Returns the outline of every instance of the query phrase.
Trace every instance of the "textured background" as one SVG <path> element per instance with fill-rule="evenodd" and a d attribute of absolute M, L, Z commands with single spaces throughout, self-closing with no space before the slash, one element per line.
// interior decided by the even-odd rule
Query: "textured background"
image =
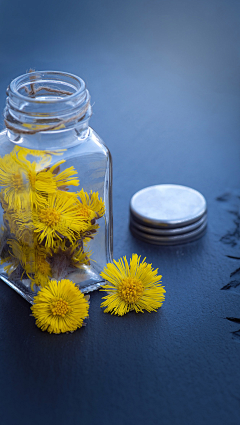
<path fill-rule="evenodd" d="M 100 310 L 101 293 L 95 291 L 91 296 L 90 316 L 87 326 L 71 335 L 51 335 L 42 332 L 36 327 L 27 302 L 0 281 L 0 340 L 1 424 L 6 425 L 50 424 L 95 425 L 156 425 L 239 425 L 240 414 L 239 324 L 228 321 L 225 317 L 240 317 L 240 299 L 237 294 L 240 281 L 240 261 L 226 256 L 240 256 L 239 235 L 240 128 L 239 124 L 240 36 L 240 2 L 236 0 L 123 0 L 119 2 L 94 0 L 38 1 L 0 0 L 0 110 L 4 108 L 6 87 L 12 79 L 29 69 L 69 71 L 80 76 L 86 81 L 94 105 L 91 125 L 103 139 L 113 154 L 114 259 L 137 252 L 162 273 L 167 293 L 164 305 L 157 313 L 129 314 L 121 318 L 105 314 Z M 199 241 L 175 247 L 159 247 L 148 245 L 133 238 L 128 229 L 128 209 L 131 196 L 138 190 L 149 185 L 162 183 L 183 184 L 199 190 L 207 198 L 209 222 L 207 234 Z M 220 290 L 230 282 L 229 289 Z"/>

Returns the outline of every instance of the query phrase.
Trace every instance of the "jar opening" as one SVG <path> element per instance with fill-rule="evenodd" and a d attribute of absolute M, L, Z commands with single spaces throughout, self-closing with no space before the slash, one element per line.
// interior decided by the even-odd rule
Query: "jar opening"
<path fill-rule="evenodd" d="M 90 97 L 84 81 L 80 78 L 72 74 L 62 72 L 46 71 L 34 71 L 18 77 L 11 82 L 7 92 L 7 96 L 6 107 L 4 113 L 6 127 L 12 132 L 18 134 L 33 134 L 42 132 L 57 131 L 77 127 L 79 122 L 87 122 L 91 115 Z"/>
<path fill-rule="evenodd" d="M 9 88 L 13 95 L 18 96 L 22 99 L 29 102 L 43 102 L 52 103 L 65 101 L 67 97 L 71 96 L 71 100 L 72 100 L 86 89 L 84 81 L 80 78 L 72 74 L 61 72 L 48 71 L 38 72 L 34 71 L 18 77 L 11 82 Z"/>

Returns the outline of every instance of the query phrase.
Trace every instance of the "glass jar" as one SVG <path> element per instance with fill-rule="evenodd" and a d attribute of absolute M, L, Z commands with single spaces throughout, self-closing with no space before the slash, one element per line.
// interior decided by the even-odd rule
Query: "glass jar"
<path fill-rule="evenodd" d="M 31 303 L 38 290 L 52 280 L 69 279 L 78 285 L 82 292 L 88 292 L 100 287 L 103 280 L 99 275 L 106 263 L 112 261 L 112 205 L 111 182 L 111 154 L 100 138 L 88 125 L 91 114 L 90 96 L 83 79 L 67 73 L 45 71 L 47 72 L 31 72 L 14 79 L 7 90 L 7 99 L 4 114 L 6 128 L 0 135 L 0 162 L 1 242 L 0 253 L 1 259 L 0 278 Z"/>

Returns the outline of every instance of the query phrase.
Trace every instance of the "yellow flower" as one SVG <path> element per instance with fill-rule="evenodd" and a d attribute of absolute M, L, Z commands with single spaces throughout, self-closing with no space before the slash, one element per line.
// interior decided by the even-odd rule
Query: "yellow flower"
<path fill-rule="evenodd" d="M 34 284 L 38 286 L 45 286 L 49 281 L 52 276 L 51 266 L 48 261 L 48 253 L 45 248 L 38 245 L 35 238 L 33 246 L 23 245 L 22 250 L 22 254 L 21 263 L 23 268 L 27 275 L 31 280 L 31 288 L 34 292 Z M 15 240 L 15 245 L 19 244 Z M 12 246 L 13 254 L 14 250 Z"/>
<path fill-rule="evenodd" d="M 56 192 L 57 186 L 54 175 L 48 170 L 38 171 L 38 164 L 35 162 L 27 164 L 16 161 L 16 158 L 12 155 L 6 155 L 0 159 L 0 184 L 2 187 L 2 197 L 4 202 L 3 206 L 5 210 L 8 208 L 17 210 L 22 209 L 30 209 L 34 203 L 44 204 L 45 202 L 44 196 L 47 196 L 47 194 Z"/>
<path fill-rule="evenodd" d="M 29 251 L 30 251 L 28 246 L 25 245 L 14 239 L 9 239 L 8 238 L 7 243 L 10 249 L 10 252 L 13 258 L 17 259 L 21 265 L 26 264 L 27 260 L 28 262 L 30 258 L 31 257 Z M 33 259 L 30 260 L 33 261 Z"/>
<path fill-rule="evenodd" d="M 13 235 L 22 243 L 32 245 L 34 237 L 34 228 L 32 218 L 32 213 L 30 209 L 16 210 L 16 211 L 8 209 L 3 216 L 4 223 L 9 232 Z"/>
<path fill-rule="evenodd" d="M 48 178 L 50 174 L 53 179 L 54 177 L 54 183 L 56 188 L 60 188 L 62 186 L 71 185 L 78 186 L 80 181 L 76 177 L 72 177 L 78 173 L 73 166 L 68 168 L 60 173 L 60 165 L 66 162 L 66 160 L 61 160 L 54 164 L 50 167 L 52 160 L 52 155 L 62 155 L 65 150 L 55 151 L 50 151 L 52 152 L 37 150 L 32 150 L 25 148 L 18 147 L 16 146 L 11 154 L 12 158 L 21 166 L 26 168 L 26 170 L 35 169 L 37 173 L 42 172 L 49 172 Z M 29 156 L 35 159 L 31 162 L 27 157 Z"/>
<path fill-rule="evenodd" d="M 73 175 L 76 175 L 77 173 L 73 166 L 70 167 L 60 172 L 60 165 L 66 162 L 67 161 L 63 160 L 55 164 L 50 168 L 50 172 L 54 175 L 54 180 L 58 189 L 62 189 L 67 190 L 69 185 L 78 186 L 79 182 L 78 178 Z"/>
<path fill-rule="evenodd" d="M 6 155 L 0 159 L 0 186 L 2 186 L 1 196 L 6 207 L 16 209 L 14 210 L 32 208 L 34 204 L 44 205 L 46 201 L 45 199 L 49 193 L 54 193 L 59 189 L 68 190 L 69 185 L 79 186 L 79 179 L 75 176 L 77 173 L 73 166 L 66 169 L 60 172 L 60 165 L 67 161 L 61 160 L 49 167 L 53 156 L 43 151 L 35 151 L 24 148 L 15 147 L 11 153 Z M 34 159 L 32 162 L 26 158 L 29 156 Z"/>
<path fill-rule="evenodd" d="M 50 170 L 44 169 L 40 171 L 37 171 L 38 167 L 37 162 L 32 162 L 34 163 L 30 164 L 26 170 L 26 177 L 28 185 L 27 186 L 27 191 L 26 195 L 29 199 L 31 203 L 31 208 L 36 204 L 40 205 L 44 205 L 46 202 L 46 198 L 48 194 L 52 193 L 52 194 L 56 192 L 57 188 L 56 181 L 55 183 L 54 177 Z"/>
<path fill-rule="evenodd" d="M 26 171 L 26 176 L 28 184 L 27 191 L 28 189 L 28 196 L 31 202 L 31 206 L 36 204 L 40 206 L 44 206 L 48 194 L 54 194 L 58 189 L 65 188 L 69 188 L 66 186 L 70 185 L 79 186 L 79 181 L 77 178 L 72 176 L 77 173 L 74 167 L 70 167 L 60 173 L 59 172 L 61 164 L 65 162 L 65 160 L 62 160 L 53 165 L 50 169 L 44 169 L 37 172 L 38 165 L 36 162 L 30 163 Z"/>
<path fill-rule="evenodd" d="M 26 181 L 26 171 L 15 162 L 12 158 L 10 154 L 6 154 L 3 158 L 0 158 L 0 186 L 2 186 L 1 197 L 4 203 L 4 208 L 9 207 L 16 209 L 20 209 L 24 207 L 26 202 L 26 196 L 25 196 L 27 188 Z"/>
<path fill-rule="evenodd" d="M 84 252 L 82 248 L 76 246 L 76 243 L 74 247 L 74 244 L 71 249 L 71 255 L 72 265 L 76 267 L 77 268 L 81 268 L 82 265 L 89 265 L 90 263 L 90 257 L 92 253 L 91 251 L 87 252 Z"/>
<path fill-rule="evenodd" d="M 9 276 L 20 264 L 22 268 L 22 274 L 26 273 L 26 274 L 31 280 L 31 289 L 33 290 L 34 284 L 44 286 L 49 282 L 49 278 L 52 276 L 51 267 L 47 259 L 47 254 L 48 254 L 44 248 L 35 243 L 34 245 L 30 246 L 19 241 L 14 239 L 8 239 L 7 242 L 10 256 L 3 260 L 2 259 L 2 263 L 9 262 L 10 264 L 4 267 Z"/>
<path fill-rule="evenodd" d="M 79 198 L 77 208 L 77 216 L 86 222 L 87 226 L 84 230 L 82 229 L 80 236 L 85 244 L 91 240 L 98 230 L 99 226 L 96 222 L 96 220 L 103 216 L 105 212 L 104 201 L 103 203 L 102 198 L 98 199 L 98 192 L 90 192 L 90 195 L 82 189 L 78 194 Z"/>
<path fill-rule="evenodd" d="M 29 208 L 28 204 L 30 203 L 30 209 L 35 203 L 44 204 L 45 202 L 45 197 L 50 193 L 56 193 L 57 187 L 53 173 L 49 170 L 49 166 L 51 162 L 52 158 L 52 154 L 39 150 L 32 150 L 22 147 L 16 146 L 13 150 L 10 155 L 12 159 L 22 172 L 23 178 L 25 184 L 24 191 L 24 201 L 21 205 L 21 208 Z M 30 156 L 30 157 L 35 160 L 31 161 L 26 158 Z M 4 160 L 7 155 L 2 159 Z"/>
<path fill-rule="evenodd" d="M 12 158 L 21 166 L 24 165 L 26 169 L 27 168 L 33 163 L 35 162 L 37 164 L 37 171 L 39 171 L 45 168 L 50 166 L 52 160 L 52 156 L 55 155 L 60 156 L 58 155 L 62 155 L 65 150 L 65 149 L 57 151 L 53 151 L 35 150 L 26 148 L 19 146 L 15 146 L 11 153 Z M 31 160 L 26 158 L 30 156 Z M 34 161 L 37 159 L 37 162 Z M 33 158 L 34 160 L 33 162 L 32 160 Z"/>
<path fill-rule="evenodd" d="M 21 273 L 24 273 L 23 268 L 22 270 L 23 264 L 26 260 L 26 245 L 20 243 L 16 240 L 12 239 L 7 239 L 7 244 L 9 256 L 1 260 L 1 264 L 5 263 L 6 262 L 11 263 L 4 267 L 4 269 L 8 275 L 9 276 L 16 270 L 18 266 L 21 266 Z"/>
<path fill-rule="evenodd" d="M 31 278 L 31 290 L 34 291 L 34 285 L 43 287 L 47 285 L 50 281 L 49 276 L 50 274 L 43 273 L 39 271 L 37 271 L 34 276 L 34 278 Z"/>
<path fill-rule="evenodd" d="M 84 231 L 88 228 L 87 222 L 83 220 L 83 218 L 76 215 L 76 197 L 63 191 L 59 191 L 55 194 L 48 196 L 48 204 L 43 208 L 37 208 L 37 210 L 33 212 L 33 222 L 35 227 L 34 231 L 36 232 L 39 243 L 44 243 L 46 247 L 52 248 L 56 240 L 61 240 L 65 237 L 69 239 L 71 243 L 75 242 L 79 233 Z"/>
<path fill-rule="evenodd" d="M 80 204 L 80 211 L 82 211 L 87 216 L 90 221 L 95 218 L 96 219 L 98 219 L 103 216 L 105 212 L 105 207 L 101 197 L 99 200 L 98 193 L 99 192 L 90 192 L 90 195 L 82 189 L 78 194 L 81 203 Z"/>
<path fill-rule="evenodd" d="M 46 330 L 50 333 L 56 333 L 56 334 L 68 332 L 72 332 L 83 325 L 83 320 L 88 317 L 89 304 L 83 294 L 73 282 L 67 279 L 63 279 L 59 281 L 53 280 L 47 285 L 39 291 L 36 297 L 34 297 L 34 303 L 31 309 L 36 321 L 36 325 L 44 331 Z"/>
<path fill-rule="evenodd" d="M 130 260 L 130 267 L 127 261 L 126 257 L 121 258 L 113 263 L 108 263 L 100 275 L 103 278 L 109 282 L 103 287 L 102 291 L 107 291 L 108 295 L 104 297 L 105 301 L 100 305 L 107 308 L 103 312 L 110 312 L 113 314 L 121 316 L 132 310 L 136 312 L 143 312 L 144 309 L 149 312 L 157 310 L 162 304 L 165 298 L 164 293 L 166 292 L 164 288 L 161 284 L 161 276 L 157 275 L 159 269 L 153 270 L 151 264 L 147 264 L 144 259 L 140 264 L 140 258 L 137 254 L 133 254 Z"/>
<path fill-rule="evenodd" d="M 49 126 L 45 124 L 35 124 L 23 123 L 22 126 L 31 130 L 41 130 L 49 128 Z M 60 124 L 59 126 L 54 128 L 54 130 L 57 130 L 65 128 L 65 126 L 64 124 Z M 44 115 L 45 114 L 41 114 L 43 117 Z M 40 117 L 40 113 L 39 115 Z"/>

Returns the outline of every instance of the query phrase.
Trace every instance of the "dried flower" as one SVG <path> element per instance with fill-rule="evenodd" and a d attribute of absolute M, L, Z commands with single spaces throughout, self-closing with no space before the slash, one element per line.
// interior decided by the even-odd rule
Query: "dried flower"
<path fill-rule="evenodd" d="M 101 305 L 101 307 L 106 307 L 105 312 L 121 316 L 132 310 L 136 312 L 143 312 L 144 309 L 149 312 L 157 310 L 162 304 L 165 298 L 164 293 L 166 292 L 164 288 L 161 284 L 161 276 L 157 275 L 159 269 L 153 270 L 152 265 L 145 262 L 145 257 L 140 264 L 140 258 L 137 254 L 133 254 L 130 260 L 130 267 L 127 261 L 126 257 L 121 258 L 113 263 L 108 263 L 100 275 L 108 281 L 104 286 L 102 290 L 108 292 L 107 296 L 102 298 L 106 300 Z"/>
<path fill-rule="evenodd" d="M 34 297 L 34 303 L 31 309 L 36 321 L 36 325 L 44 331 L 46 330 L 50 333 L 56 333 L 56 334 L 75 331 L 77 328 L 81 328 L 83 324 L 83 320 L 88 317 L 89 305 L 84 295 L 74 283 L 66 278 L 59 281 L 53 280 L 39 291 L 36 297 Z"/>

